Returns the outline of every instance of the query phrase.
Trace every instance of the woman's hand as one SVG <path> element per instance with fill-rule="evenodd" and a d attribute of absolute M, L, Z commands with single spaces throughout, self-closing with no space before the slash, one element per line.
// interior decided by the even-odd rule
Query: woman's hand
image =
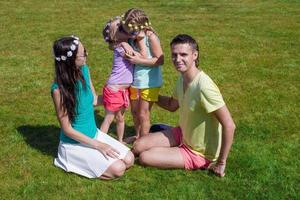
<path fill-rule="evenodd" d="M 111 146 L 105 143 L 103 143 L 99 141 L 95 140 L 95 149 L 99 150 L 104 156 L 107 160 L 109 159 L 108 156 L 112 158 L 118 158 L 120 154 L 120 152 L 115 149 Z"/>

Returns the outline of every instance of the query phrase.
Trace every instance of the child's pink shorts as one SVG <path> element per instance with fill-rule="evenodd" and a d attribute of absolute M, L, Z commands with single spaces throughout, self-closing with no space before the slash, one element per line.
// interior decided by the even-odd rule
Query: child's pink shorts
<path fill-rule="evenodd" d="M 127 108 L 129 105 L 129 89 L 127 88 L 124 89 L 112 88 L 111 87 L 106 85 L 103 89 L 103 104 L 105 109 L 110 111 L 112 112 L 116 112 L 122 109 L 123 108 Z"/>
<path fill-rule="evenodd" d="M 182 132 L 180 127 L 176 127 L 171 129 L 174 136 L 175 140 L 177 144 L 180 144 L 179 147 L 181 153 L 184 159 L 184 165 L 186 170 L 205 169 L 208 167 L 211 162 L 211 161 L 207 159 L 202 156 L 195 154 L 189 147 L 182 143 Z"/>

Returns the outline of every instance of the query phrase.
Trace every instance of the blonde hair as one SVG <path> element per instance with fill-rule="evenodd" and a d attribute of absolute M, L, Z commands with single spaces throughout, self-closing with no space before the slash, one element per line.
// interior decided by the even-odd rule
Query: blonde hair
<path fill-rule="evenodd" d="M 131 8 L 123 15 L 122 16 L 122 26 L 127 26 L 130 31 L 149 30 L 155 32 L 151 25 L 151 23 L 148 17 L 143 10 L 135 8 Z"/>
<path fill-rule="evenodd" d="M 118 29 L 121 23 L 121 17 L 118 17 L 118 16 L 114 18 L 109 20 L 105 25 L 102 32 L 103 37 L 105 41 L 109 44 L 109 48 L 112 49 L 113 49 L 118 42 L 119 42 L 117 36 L 116 37 L 118 30 Z"/>

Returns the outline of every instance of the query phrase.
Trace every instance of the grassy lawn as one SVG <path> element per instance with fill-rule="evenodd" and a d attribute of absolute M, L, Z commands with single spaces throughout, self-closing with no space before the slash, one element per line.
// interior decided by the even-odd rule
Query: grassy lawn
<path fill-rule="evenodd" d="M 0 1 L 0 160 L 0 199 L 194 199 L 300 199 L 300 130 L 299 90 L 300 86 L 300 1 L 296 0 L 260 1 L 256 0 L 238 1 L 231 0 L 215 1 L 200 0 L 156 1 L 115 0 L 105 1 L 67 1 L 10 0 L 12 1 Z M 101 36 L 102 27 L 109 18 L 120 14 L 132 7 L 142 8 L 149 15 L 153 26 L 159 35 L 165 56 L 163 71 L 164 84 L 160 93 L 170 95 L 178 75 L 171 65 L 169 43 L 174 36 L 180 33 L 187 33 L 196 38 L 200 45 L 201 68 L 212 77 L 219 87 L 230 110 L 237 126 L 233 147 L 228 159 L 227 174 L 222 180 L 204 171 L 162 170 L 135 165 L 120 180 L 108 181 L 91 180 L 65 172 L 53 166 L 53 159 L 57 152 L 59 127 L 50 95 L 50 86 L 54 72 L 52 53 L 51 48 L 54 40 L 61 36 L 73 34 L 79 36 L 89 51 L 88 63 L 95 88 L 99 94 L 111 70 L 112 52 L 108 48 Z M 155 106 L 152 113 L 152 123 L 164 122 L 175 126 L 179 113 L 169 113 Z M 133 134 L 133 123 L 129 112 L 126 114 L 126 135 Z M 102 107 L 96 109 L 97 124 L 101 123 L 104 113 Z M 109 134 L 116 134 L 113 127 Z"/>

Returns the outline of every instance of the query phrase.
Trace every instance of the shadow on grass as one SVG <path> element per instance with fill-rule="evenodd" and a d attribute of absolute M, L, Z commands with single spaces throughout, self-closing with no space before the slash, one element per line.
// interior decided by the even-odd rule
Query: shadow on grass
<path fill-rule="evenodd" d="M 23 125 L 17 128 L 18 132 L 22 135 L 25 140 L 25 142 L 31 146 L 32 147 L 38 150 L 44 154 L 49 155 L 56 157 L 57 153 L 57 149 L 59 142 L 59 134 L 60 128 L 56 126 L 52 125 L 42 126 L 27 125 Z"/>
<path fill-rule="evenodd" d="M 38 150 L 44 154 L 56 157 L 57 153 L 57 148 L 59 144 L 59 139 L 60 127 L 52 125 L 42 126 L 26 125 L 22 125 L 17 128 L 17 130 L 23 137 L 26 143 L 30 145 L 32 147 Z M 131 136 L 135 134 L 135 132 L 134 127 L 129 126 L 125 126 L 125 133 L 126 133 L 125 137 Z M 98 128 L 101 124 L 104 118 L 103 117 L 99 115 L 97 111 L 95 111 L 95 116 Z M 116 137 L 116 126 L 113 122 L 110 128 L 110 133 L 114 133 L 113 136 Z"/>

